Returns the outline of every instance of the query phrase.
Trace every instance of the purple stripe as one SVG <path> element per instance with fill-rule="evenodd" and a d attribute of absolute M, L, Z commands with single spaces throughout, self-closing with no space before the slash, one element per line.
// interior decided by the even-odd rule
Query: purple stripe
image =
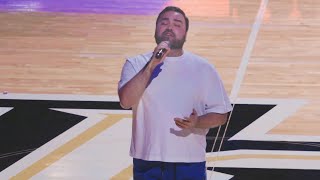
<path fill-rule="evenodd" d="M 59 12 L 67 12 L 86 13 L 121 14 L 132 14 L 153 15 L 158 13 L 169 0 L 155 0 L 149 1 L 143 0 L 129 0 L 125 1 L 117 0 L 0 0 L 0 11 L 30 11 Z"/>

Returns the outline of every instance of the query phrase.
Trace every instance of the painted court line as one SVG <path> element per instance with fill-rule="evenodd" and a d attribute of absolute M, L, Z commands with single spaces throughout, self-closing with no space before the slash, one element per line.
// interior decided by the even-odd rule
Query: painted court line
<path fill-rule="evenodd" d="M 242 57 L 241 63 L 236 76 L 235 82 L 234 82 L 230 97 L 231 101 L 234 102 L 238 95 L 240 88 L 240 86 L 244 78 L 245 74 L 253 48 L 255 44 L 258 33 L 260 29 L 261 24 L 263 20 L 263 18 L 268 2 L 268 0 L 262 0 L 258 13 L 255 19 L 255 21 L 252 27 L 252 30 L 249 37 L 244 53 Z"/>
<path fill-rule="evenodd" d="M 238 95 L 240 88 L 240 86 L 244 78 L 247 67 L 251 56 L 252 50 L 255 44 L 255 43 L 263 18 L 268 2 L 268 0 L 262 0 L 254 23 L 252 26 L 252 29 L 241 61 L 240 66 L 236 75 L 236 78 L 234 84 L 233 82 L 233 87 L 231 92 L 230 97 L 231 102 L 236 102 L 236 99 Z M 230 119 L 232 115 L 232 111 L 231 111 L 229 119 L 227 123 L 225 131 L 223 137 L 224 137 L 227 130 Z M 208 174 L 209 179 L 213 179 L 214 177 L 214 168 L 213 168 L 210 174 L 209 176 Z M 220 150 L 222 146 L 222 141 L 219 148 L 218 155 Z"/>

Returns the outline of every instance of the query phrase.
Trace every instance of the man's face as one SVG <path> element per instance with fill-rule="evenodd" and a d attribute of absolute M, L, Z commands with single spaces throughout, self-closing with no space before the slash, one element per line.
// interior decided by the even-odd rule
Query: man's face
<path fill-rule="evenodd" d="M 157 45 L 158 44 L 163 41 L 170 41 L 171 50 L 172 49 L 182 49 L 184 43 L 186 38 L 186 28 L 185 21 L 184 17 L 180 13 L 172 11 L 168 11 L 161 15 L 156 26 L 155 37 Z"/>

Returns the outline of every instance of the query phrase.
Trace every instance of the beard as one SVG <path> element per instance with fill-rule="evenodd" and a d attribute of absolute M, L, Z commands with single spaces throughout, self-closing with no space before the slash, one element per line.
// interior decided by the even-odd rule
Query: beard
<path fill-rule="evenodd" d="M 158 35 L 157 31 L 155 34 L 155 40 L 157 44 L 158 44 L 164 41 L 169 41 L 170 43 L 170 49 L 182 49 L 185 41 L 186 41 L 186 35 L 185 35 L 180 39 L 176 39 L 175 35 L 172 31 L 168 30 L 164 31 L 161 35 Z M 170 37 L 166 36 L 165 33 L 166 33 L 169 32 L 173 34 L 173 37 L 170 41 Z"/>

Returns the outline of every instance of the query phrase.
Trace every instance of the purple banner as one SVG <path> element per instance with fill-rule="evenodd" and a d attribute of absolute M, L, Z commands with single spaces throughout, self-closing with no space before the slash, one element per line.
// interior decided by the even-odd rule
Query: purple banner
<path fill-rule="evenodd" d="M 143 0 L 0 0 L 0 11 L 8 11 L 39 12 L 37 11 L 46 12 L 65 12 L 88 13 L 115 14 L 141 14 L 146 15 L 148 14 L 153 15 L 158 13 L 169 0 L 153 0 L 149 1 Z"/>

